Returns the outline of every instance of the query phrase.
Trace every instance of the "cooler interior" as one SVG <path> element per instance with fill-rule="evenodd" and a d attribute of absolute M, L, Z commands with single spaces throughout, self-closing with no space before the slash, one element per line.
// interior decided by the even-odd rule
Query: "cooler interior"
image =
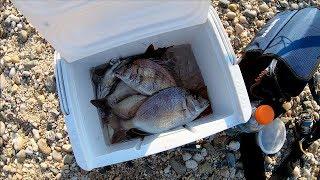
<path fill-rule="evenodd" d="M 81 138 L 81 145 L 85 152 L 86 156 L 93 158 L 104 157 L 111 153 L 117 154 L 127 149 L 133 149 L 138 151 L 132 153 L 147 154 L 152 154 L 153 149 L 158 147 L 165 150 L 168 147 L 172 148 L 172 145 L 167 145 L 162 142 L 168 141 L 164 137 L 174 136 L 178 134 L 176 141 L 171 143 L 177 143 L 173 146 L 180 146 L 184 142 L 183 138 L 187 138 L 186 134 L 189 133 L 190 137 L 195 136 L 199 137 L 203 135 L 205 136 L 212 135 L 205 131 L 211 130 L 213 132 L 217 129 L 216 133 L 228 127 L 227 117 L 233 116 L 235 106 L 232 99 L 234 92 L 230 85 L 231 81 L 230 76 L 226 71 L 228 64 L 226 56 L 222 52 L 219 40 L 214 33 L 211 22 L 208 21 L 203 24 L 187 28 L 173 31 L 146 38 L 117 47 L 79 60 L 72 63 L 63 62 L 64 76 L 64 80 L 68 85 L 66 91 L 69 97 L 68 105 L 76 125 L 76 130 Z M 91 104 L 90 100 L 94 99 L 94 89 L 92 84 L 90 70 L 92 68 L 102 64 L 112 58 L 124 57 L 144 53 L 146 49 L 151 43 L 157 47 L 165 47 L 184 44 L 191 44 L 193 52 L 195 56 L 208 90 L 209 99 L 214 114 L 212 114 L 200 119 L 194 121 L 183 127 L 179 127 L 164 133 L 148 136 L 143 139 L 133 139 L 124 143 L 114 144 L 109 144 L 108 134 L 103 127 L 96 107 Z M 128 160 L 124 157 L 117 157 L 123 161 Z M 108 164 L 113 162 L 109 156 Z M 143 147 L 145 151 L 139 151 Z M 217 124 L 223 126 L 218 128 Z M 180 143 L 178 139 L 182 138 Z M 190 142 L 186 139 L 185 142 Z"/>

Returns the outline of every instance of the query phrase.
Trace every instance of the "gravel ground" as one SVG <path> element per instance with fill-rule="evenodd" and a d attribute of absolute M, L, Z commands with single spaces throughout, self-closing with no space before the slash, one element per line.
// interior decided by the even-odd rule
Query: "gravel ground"
<path fill-rule="evenodd" d="M 0 179 L 77 179 L 81 178 L 98 179 L 119 179 L 138 178 L 149 179 L 153 178 L 168 179 L 180 178 L 185 179 L 207 178 L 214 179 L 244 179 L 242 165 L 239 161 L 240 153 L 237 138 L 222 132 L 210 137 L 188 145 L 144 158 L 93 170 L 88 172 L 80 169 L 75 162 L 65 125 L 59 107 L 53 72 L 53 49 L 50 44 L 43 39 L 32 26 L 15 8 L 8 0 L 0 0 L 0 110 L 0 169 Z M 278 12 L 287 9 L 296 9 L 312 5 L 320 5 L 320 1 L 305 1 L 301 0 L 287 1 L 266 0 L 262 1 L 243 1 L 213 0 L 213 5 L 217 10 L 237 54 L 247 45 L 264 23 Z M 312 114 L 314 118 L 319 119 L 320 106 L 311 98 L 309 89 L 307 86 L 304 91 L 290 102 L 285 103 L 284 108 L 288 111 L 281 119 L 287 122 L 293 121 L 299 117 L 302 111 L 307 111 Z M 293 174 L 294 178 L 307 179 L 315 179 L 319 175 L 320 161 L 320 140 L 312 145 L 307 155 L 303 157 L 304 166 L 297 165 Z M 290 129 L 288 129 L 288 141 L 280 152 L 273 156 L 266 156 L 266 175 L 270 176 L 274 167 L 278 164 L 282 157 L 287 151 L 288 144 L 292 138 Z M 320 81 L 320 72 L 315 75 Z"/>

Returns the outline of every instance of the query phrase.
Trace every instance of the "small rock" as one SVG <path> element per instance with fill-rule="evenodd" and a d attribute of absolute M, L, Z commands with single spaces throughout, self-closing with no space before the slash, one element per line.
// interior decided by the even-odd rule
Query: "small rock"
<path fill-rule="evenodd" d="M 198 165 L 198 163 L 194 160 L 187 160 L 185 163 L 186 168 L 191 169 L 195 169 L 193 170 L 197 169 Z"/>
<path fill-rule="evenodd" d="M 12 78 L 16 73 L 16 69 L 14 67 L 10 69 L 9 73 L 9 77 Z"/>
<path fill-rule="evenodd" d="M 220 175 L 223 177 L 228 178 L 230 176 L 230 172 L 229 174 L 228 168 L 222 168 L 220 171 Z"/>
<path fill-rule="evenodd" d="M 297 178 L 301 176 L 300 168 L 297 166 L 293 169 L 292 175 L 293 173 L 293 176 Z"/>
<path fill-rule="evenodd" d="M 41 152 L 47 155 L 49 155 L 51 153 L 51 149 L 47 144 L 46 140 L 44 139 L 39 139 L 37 143 L 38 147 L 39 147 L 40 151 Z"/>
<path fill-rule="evenodd" d="M 227 153 L 227 156 L 226 156 L 229 167 L 235 167 L 236 163 L 236 158 L 234 154 L 232 153 Z"/>
<path fill-rule="evenodd" d="M 58 139 L 62 139 L 63 137 L 64 136 L 60 133 L 56 133 L 57 140 Z"/>
<path fill-rule="evenodd" d="M 62 146 L 62 150 L 66 152 L 71 153 L 72 151 L 72 146 L 69 144 L 65 144 Z"/>
<path fill-rule="evenodd" d="M 273 161 L 271 157 L 267 156 L 265 158 L 266 163 L 271 164 L 273 164 Z"/>
<path fill-rule="evenodd" d="M 6 18 L 9 19 L 11 21 L 12 21 L 16 23 L 18 23 L 20 20 L 20 18 L 12 14 L 11 14 Z"/>
<path fill-rule="evenodd" d="M 204 147 L 201 151 L 201 155 L 204 157 L 206 157 L 208 154 L 206 149 Z"/>
<path fill-rule="evenodd" d="M 0 121 L 0 136 L 2 136 L 5 132 L 6 127 L 4 123 L 5 122 Z"/>
<path fill-rule="evenodd" d="M 312 109 L 313 108 L 312 103 L 311 101 L 304 101 L 303 103 L 306 108 L 308 109 Z"/>
<path fill-rule="evenodd" d="M 257 16 L 257 12 L 254 10 L 245 10 L 243 14 L 245 14 L 243 15 L 249 18 L 253 19 Z"/>
<path fill-rule="evenodd" d="M 235 26 L 235 29 L 237 34 L 241 34 L 244 30 L 244 28 L 241 24 L 237 23 Z"/>
<path fill-rule="evenodd" d="M 58 173 L 55 178 L 55 179 L 60 180 L 62 178 L 62 174 L 60 173 Z"/>
<path fill-rule="evenodd" d="M 61 161 L 62 160 L 62 156 L 61 153 L 54 150 L 52 153 L 52 158 L 57 161 Z"/>
<path fill-rule="evenodd" d="M 193 159 L 198 162 L 202 161 L 204 158 L 201 154 L 197 153 L 195 155 L 194 153 Z"/>
<path fill-rule="evenodd" d="M 19 136 L 13 140 L 14 149 L 17 151 L 21 150 L 24 146 L 25 145 L 25 141 L 24 138 L 23 138 Z"/>
<path fill-rule="evenodd" d="M 42 46 L 37 46 L 36 48 L 36 52 L 37 54 L 41 54 L 43 50 Z"/>
<path fill-rule="evenodd" d="M 21 30 L 19 34 L 20 41 L 24 43 L 28 40 L 28 35 L 27 31 L 23 30 Z"/>
<path fill-rule="evenodd" d="M 71 164 L 73 160 L 73 156 L 72 156 L 68 154 L 66 154 L 63 159 L 64 164 Z"/>
<path fill-rule="evenodd" d="M 171 166 L 169 165 L 163 170 L 164 172 L 164 173 L 168 174 L 170 172 Z"/>
<path fill-rule="evenodd" d="M 236 17 L 236 13 L 230 11 L 230 12 L 227 13 L 226 16 L 229 20 L 232 20 Z"/>
<path fill-rule="evenodd" d="M 182 156 L 183 160 L 186 161 L 192 158 L 192 155 L 189 153 L 184 153 Z"/>
<path fill-rule="evenodd" d="M 18 91 L 19 87 L 18 85 L 14 84 L 11 89 L 12 93 L 16 93 Z"/>
<path fill-rule="evenodd" d="M 26 152 L 24 150 L 20 150 L 16 155 L 17 158 L 19 162 L 25 161 L 24 160 L 26 157 Z"/>
<path fill-rule="evenodd" d="M 20 59 L 18 55 L 16 54 L 14 54 L 10 56 L 10 62 L 15 63 L 19 63 L 20 61 Z"/>
<path fill-rule="evenodd" d="M 292 108 L 292 104 L 290 102 L 287 102 L 283 103 L 282 107 L 287 111 L 288 111 Z"/>
<path fill-rule="evenodd" d="M 228 7 L 230 10 L 234 12 L 237 11 L 238 7 L 237 4 L 230 4 Z"/>
<path fill-rule="evenodd" d="M 210 164 L 211 163 L 206 162 L 200 165 L 199 166 L 199 172 L 202 174 L 211 174 L 214 170 L 213 166 L 212 168 Z"/>
<path fill-rule="evenodd" d="M 265 4 L 260 5 L 259 8 L 260 12 L 265 13 L 263 12 L 268 12 L 269 10 L 269 6 L 268 5 L 264 3 Z"/>
<path fill-rule="evenodd" d="M 279 2 L 281 7 L 285 8 L 289 7 L 289 3 L 286 1 L 281 1 Z"/>
<path fill-rule="evenodd" d="M 263 26 L 264 25 L 264 21 L 260 20 L 256 21 L 256 26 L 259 28 Z"/>
<path fill-rule="evenodd" d="M 34 139 L 36 140 L 40 139 L 40 137 L 39 130 L 35 129 L 32 130 L 32 131 Z"/>
<path fill-rule="evenodd" d="M 238 151 L 240 148 L 240 143 L 236 141 L 231 141 L 228 146 L 229 149 L 233 151 Z"/>
<path fill-rule="evenodd" d="M 292 3 L 291 5 L 291 9 L 295 10 L 299 9 L 299 5 L 295 3 Z"/>
<path fill-rule="evenodd" d="M 8 88 L 8 83 L 6 79 L 5 78 L 4 74 L 1 74 L 0 77 L 0 91 L 4 90 L 7 86 Z"/>
<path fill-rule="evenodd" d="M 184 175 L 185 174 L 187 169 L 186 170 L 186 166 L 185 166 L 173 159 L 171 159 L 170 162 L 170 164 L 173 169 L 176 173 L 180 175 Z"/>
<path fill-rule="evenodd" d="M 43 169 L 47 169 L 48 167 L 47 163 L 43 162 L 41 164 L 40 162 L 40 167 Z"/>
<path fill-rule="evenodd" d="M 239 18 L 239 22 L 242 24 L 248 24 L 247 20 L 245 16 L 240 16 Z"/>
<path fill-rule="evenodd" d="M 230 2 L 231 1 L 225 0 L 219 0 L 219 5 L 224 8 L 227 8 L 229 6 Z"/>

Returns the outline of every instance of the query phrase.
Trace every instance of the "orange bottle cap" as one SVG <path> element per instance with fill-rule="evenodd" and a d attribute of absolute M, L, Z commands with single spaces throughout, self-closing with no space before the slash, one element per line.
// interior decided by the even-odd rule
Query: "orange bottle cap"
<path fill-rule="evenodd" d="M 256 121 L 260 124 L 263 125 L 269 124 L 273 120 L 275 115 L 274 112 L 273 108 L 271 106 L 267 105 L 262 105 L 260 106 L 256 109 L 255 116 Z"/>

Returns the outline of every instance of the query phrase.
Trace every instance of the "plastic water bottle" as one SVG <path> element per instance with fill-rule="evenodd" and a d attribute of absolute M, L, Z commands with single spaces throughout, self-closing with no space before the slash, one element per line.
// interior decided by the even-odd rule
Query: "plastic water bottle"
<path fill-rule="evenodd" d="M 272 107 L 268 105 L 260 105 L 259 102 L 253 102 L 252 104 L 251 102 L 252 109 L 252 113 L 251 117 L 248 121 L 248 122 L 238 126 L 239 130 L 242 132 L 248 133 L 257 132 L 265 125 L 266 125 L 273 121 L 275 115 Z"/>

